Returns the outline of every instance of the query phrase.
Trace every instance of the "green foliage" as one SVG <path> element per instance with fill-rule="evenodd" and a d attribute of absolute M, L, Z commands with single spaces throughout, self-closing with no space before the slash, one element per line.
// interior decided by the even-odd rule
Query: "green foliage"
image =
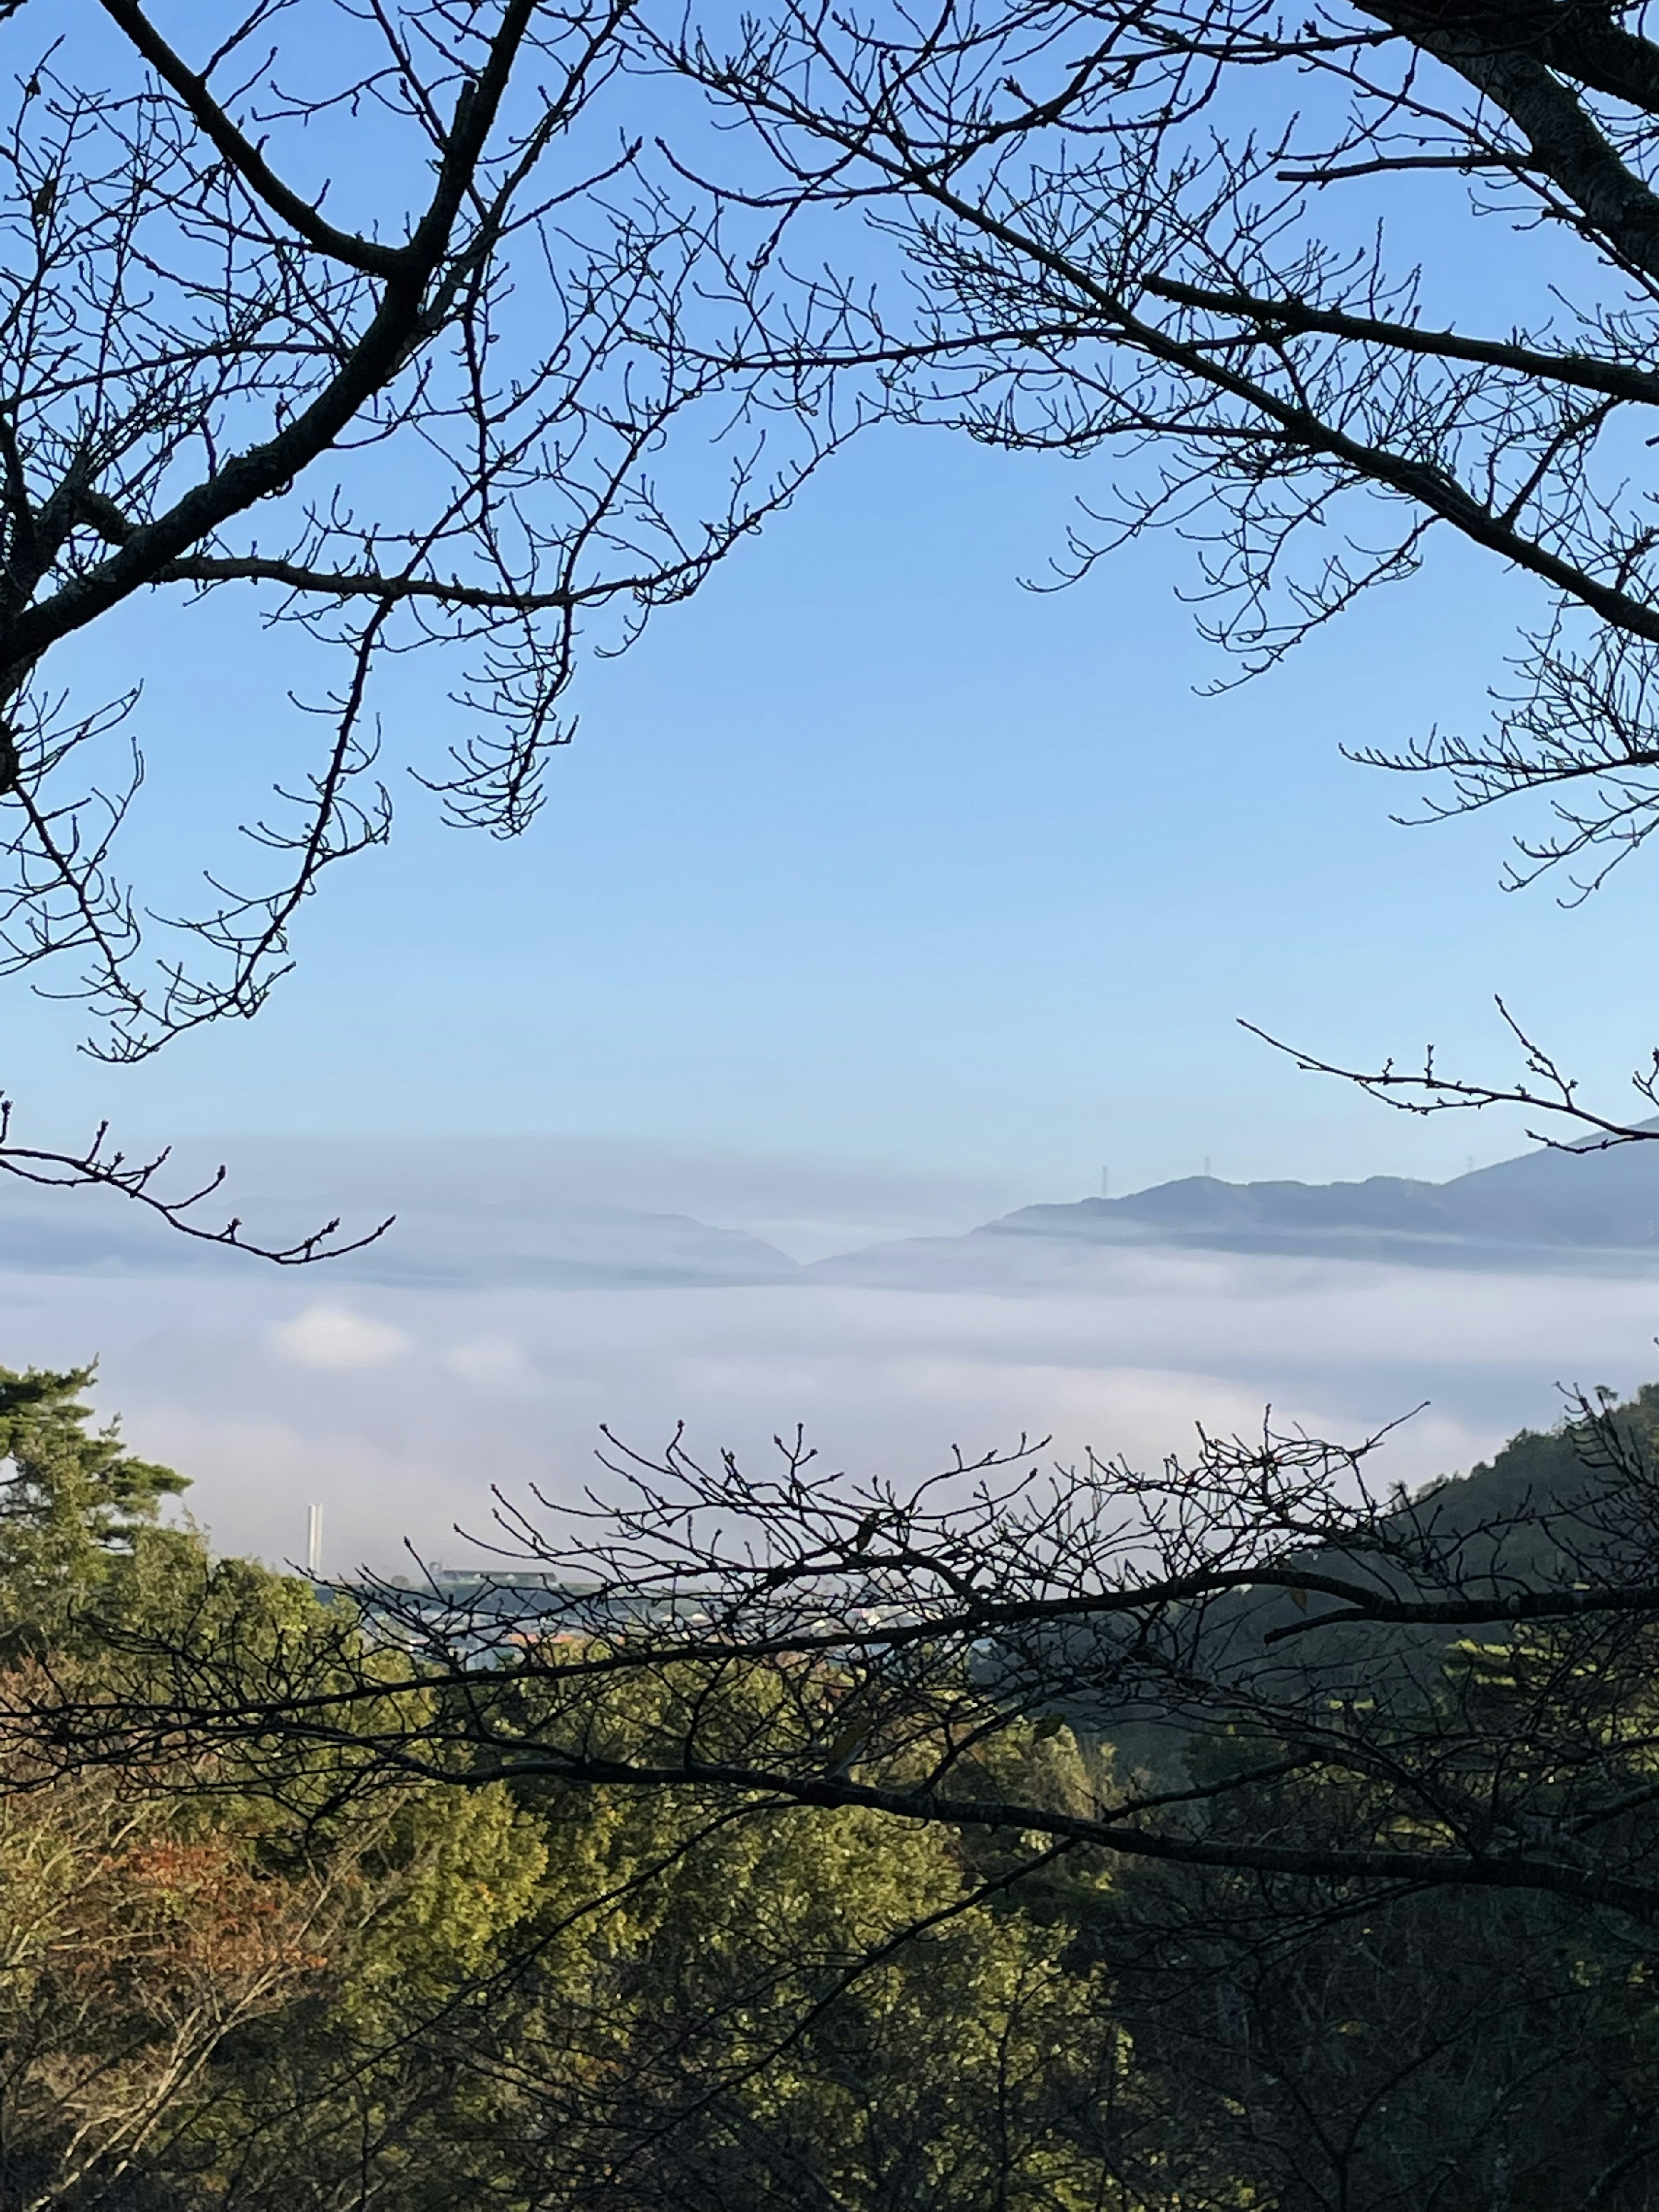
<path fill-rule="evenodd" d="M 91 1410 L 80 1398 L 94 1374 L 90 1367 L 61 1372 L 0 1369 L 0 1632 L 9 1638 L 62 1632 L 74 1607 L 131 1571 L 147 1541 L 157 1535 L 161 1505 L 188 1487 L 185 1477 L 126 1453 L 114 1425 L 94 1431 Z"/>
<path fill-rule="evenodd" d="M 1335 1896 L 1218 1871 L 1110 1863 L 1041 1837 L 708 1795 L 690 1783 L 647 1790 L 482 1781 L 454 1765 L 364 1784 L 375 1698 L 356 1698 L 333 1747 L 294 1756 L 258 1733 L 174 1767 L 6 1778 L 33 1787 L 0 1797 L 0 2212 L 1647 2212 L 1659 2183 L 1659 2016 L 1651 1945 L 1626 1918 L 1516 1894 Z M 234 1657 L 251 1708 L 273 1683 L 319 1698 L 374 1671 L 352 1612 L 249 1561 L 213 1560 L 198 1534 L 159 1517 L 183 1483 L 91 1427 L 86 1373 L 0 1376 L 0 1428 L 11 1475 L 0 1516 L 0 1607 L 9 1680 L 126 1684 L 172 1641 Z M 616 1753 L 684 1741 L 688 1700 L 709 1747 L 757 1745 L 789 1729 L 835 1729 L 858 1692 L 832 1675 L 752 1664 L 704 1678 L 610 1672 L 557 1724 Z M 1460 1787 L 1504 1748 L 1510 1713 L 1535 1713 L 1571 1686 L 1549 1636 L 1536 1631 L 1450 1648 L 1436 1691 L 1459 1726 Z M 961 1786 L 1006 1803 L 1086 1809 L 1112 1789 L 1109 1756 L 1051 1717 L 990 1735 L 957 1769 Z M 1188 1771 L 1230 1783 L 1193 1820 L 1299 1837 L 1364 1815 L 1358 1784 L 1250 1775 L 1240 1744 L 1222 1735 L 1189 1747 Z M 1582 1724 L 1631 1747 L 1632 1820 L 1646 1820 L 1655 1668 L 1637 1636 Z M 1486 1488 L 1560 1487 L 1582 1464 L 1569 1431 L 1521 1438 L 1448 1502 L 1478 1517 Z M 551 1743 L 533 1670 L 489 1705 L 495 1725 Z M 1659 1389 L 1620 1412 L 1635 1447 L 1659 1429 Z M 483 1686 L 424 1689 L 416 1722 Z"/>
<path fill-rule="evenodd" d="M 550 1938 L 527 1981 L 541 2076 L 556 2072 L 555 2051 L 582 2053 L 587 2088 L 570 2098 L 562 2140 L 565 2187 L 580 2181 L 583 2142 L 605 2159 L 624 2202 L 732 2208 L 787 2203 L 807 2173 L 825 2200 L 859 2212 L 977 2212 L 981 2206 L 1071 2208 L 1100 2203 L 1103 2169 L 1065 2122 L 1121 2069 L 1123 2046 L 1099 1975 L 1066 1964 L 1067 1932 L 997 1904 L 953 1833 L 853 1808 L 822 1814 L 755 1805 L 731 1812 L 690 1800 L 558 1791 L 543 1801 L 554 1848 L 541 1909 Z M 617 2131 L 633 2147 L 623 2174 L 615 2172 Z"/>
<path fill-rule="evenodd" d="M 453 1992 L 489 1970 L 504 1935 L 520 1926 L 543 1903 L 550 1848 L 543 1824 L 520 1808 L 505 1789 L 493 1785 L 473 1792 L 418 1790 L 402 1799 L 379 1839 L 368 1866 L 374 1893 L 353 1951 L 350 1977 L 342 1990 L 339 2015 L 362 2034 L 393 2033 L 409 2020 L 411 2008 L 441 2005 Z"/>

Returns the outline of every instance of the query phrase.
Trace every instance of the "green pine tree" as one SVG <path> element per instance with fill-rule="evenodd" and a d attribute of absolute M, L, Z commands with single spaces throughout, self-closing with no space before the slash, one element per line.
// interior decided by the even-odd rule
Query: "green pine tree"
<path fill-rule="evenodd" d="M 157 1529 L 161 1503 L 188 1487 L 186 1477 L 126 1452 L 115 1424 L 94 1430 L 93 1409 L 82 1399 L 95 1373 L 91 1366 L 63 1371 L 0 1369 L 0 1643 L 13 1651 L 62 1637 L 77 1609 L 131 1569 L 146 1537 Z"/>

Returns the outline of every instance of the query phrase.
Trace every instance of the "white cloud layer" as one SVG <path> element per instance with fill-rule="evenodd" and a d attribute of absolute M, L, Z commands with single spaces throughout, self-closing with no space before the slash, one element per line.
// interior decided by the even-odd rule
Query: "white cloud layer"
<path fill-rule="evenodd" d="M 400 1360 L 410 1348 L 412 1340 L 402 1330 L 336 1304 L 310 1305 L 289 1321 L 275 1324 L 266 1332 L 267 1342 L 278 1357 L 301 1365 L 337 1371 L 385 1366 Z"/>
<path fill-rule="evenodd" d="M 1190 1443 L 1194 1426 L 1253 1429 L 1270 1400 L 1277 1418 L 1350 1439 L 1429 1401 L 1388 1448 L 1387 1472 L 1411 1483 L 1468 1466 L 1517 1427 L 1556 1418 L 1559 1383 L 1628 1387 L 1658 1372 L 1659 1281 L 1603 1276 L 1483 1273 L 1143 1249 L 1110 1255 L 1073 1287 L 1022 1292 L 894 1291 L 817 1283 L 740 1287 L 450 1291 L 350 1285 L 349 1297 L 319 1297 L 313 1283 L 255 1269 L 217 1280 L 0 1273 L 0 1363 L 71 1364 L 100 1355 L 100 1407 L 122 1415 L 133 1445 L 193 1478 L 191 1507 L 222 1547 L 290 1560 L 302 1551 L 307 1504 L 324 1503 L 330 1567 L 393 1564 L 406 1536 L 423 1558 L 465 1556 L 452 1524 L 488 1531 L 491 1485 L 572 1495 L 593 1477 L 599 1422 L 645 1449 L 660 1444 L 682 1419 L 698 1449 L 765 1453 L 773 1435 L 802 1423 L 827 1460 L 863 1470 L 923 1471 L 958 1443 L 969 1452 L 1049 1431 L 1066 1456 L 1089 1443 L 1142 1461 Z"/>

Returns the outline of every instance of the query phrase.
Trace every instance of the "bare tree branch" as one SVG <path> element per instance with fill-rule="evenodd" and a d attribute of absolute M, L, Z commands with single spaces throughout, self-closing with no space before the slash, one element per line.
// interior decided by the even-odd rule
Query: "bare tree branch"
<path fill-rule="evenodd" d="M 1644 1690 L 1659 1616 L 1659 1470 L 1623 1413 L 1586 1401 L 1578 1412 L 1582 1477 L 1559 1496 L 1474 1511 L 1451 1492 L 1376 1491 L 1366 1469 L 1381 1438 L 1348 1450 L 1267 1425 L 1255 1440 L 1201 1437 L 1197 1457 L 1147 1474 L 1100 1458 L 1044 1476 L 1029 1450 L 955 1462 L 919 1482 L 855 1481 L 818 1471 L 801 1441 L 781 1444 L 775 1473 L 751 1476 L 730 1455 L 704 1467 L 677 1441 L 662 1456 L 610 1455 L 620 1487 L 580 1508 L 499 1502 L 495 1532 L 504 1564 L 465 1589 L 370 1580 L 341 1587 L 336 1631 L 320 1650 L 251 1653 L 221 1622 L 204 1641 L 125 1638 L 144 1688 L 90 1698 L 67 1684 L 5 1717 L 48 1760 L 151 1762 L 172 1745 L 214 1759 L 225 1787 L 276 1789 L 326 1762 L 342 1802 L 384 1776 L 476 1786 L 490 1778 L 685 1793 L 710 1802 L 854 1808 L 972 1832 L 1025 1834 L 1133 1861 L 1246 1873 L 1336 1895 L 1442 1889 L 1528 1892 L 1652 1921 L 1659 1912 L 1659 1835 L 1645 1818 L 1659 1724 Z M 1164 1746 L 1162 1772 L 1121 1771 L 1091 1806 L 1011 1794 L 994 1748 L 1008 1729 L 1066 1723 L 1100 1739 L 1151 1726 Z M 1279 1827 L 1275 1789 L 1297 1780 L 1297 1828 Z M 1187 1766 L 1182 1747 L 1220 1742 L 1230 1755 Z"/>
<path fill-rule="evenodd" d="M 182 1193 L 169 1193 L 165 1186 L 169 1150 L 135 1159 L 108 1145 L 108 1124 L 100 1124 L 90 1144 L 76 1152 L 22 1146 L 12 1137 L 12 1102 L 0 1096 L 0 1173 L 47 1189 L 105 1188 L 131 1200 L 172 1229 L 192 1239 L 243 1252 L 283 1266 L 302 1265 L 348 1254 L 373 1243 L 393 1224 L 391 1216 L 367 1232 L 341 1237 L 341 1219 L 332 1218 L 315 1231 L 287 1244 L 270 1244 L 248 1235 L 240 1217 L 234 1215 L 216 1225 L 198 1210 L 217 1198 L 227 1184 L 228 1170 L 222 1164 L 206 1182 L 188 1186 Z"/>

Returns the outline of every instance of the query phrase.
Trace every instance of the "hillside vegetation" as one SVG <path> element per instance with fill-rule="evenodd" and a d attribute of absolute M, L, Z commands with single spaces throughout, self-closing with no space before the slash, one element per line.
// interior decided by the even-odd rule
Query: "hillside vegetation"
<path fill-rule="evenodd" d="M 234 1753 L 183 1744 L 138 1759 L 51 1757 L 20 1718 L 52 1700 L 142 1696 L 156 1653 L 235 1638 L 244 1669 L 376 1663 L 359 1630 L 304 1583 L 210 1552 L 201 1533 L 161 1511 L 185 1486 L 91 1426 L 81 1374 L 0 1373 L 0 1626 L 9 1714 L 0 1863 L 0 2207 L 6 2212 L 184 2212 L 473 2207 L 672 2212 L 1636 2212 L 1659 2194 L 1653 1931 L 1630 1914 L 1526 1892 L 1305 1890 L 1258 1874 L 1138 1863 L 862 1809 L 526 1779 L 515 1784 L 356 1763 L 345 1737 L 296 1761 L 251 1723 Z M 985 1777 L 1012 1799 L 1085 1808 L 1110 1791 L 1110 1751 L 1051 1716 L 1012 1725 L 984 1748 Z M 1582 1433 L 1528 1434 L 1429 1502 L 1475 1528 L 1492 1506 L 1559 1498 L 1585 1475 Z M 1328 1779 L 1253 1778 L 1209 1802 L 1206 1820 L 1299 1832 L 1331 1818 Z M 1504 1649 L 1481 1646 L 1490 1724 L 1457 1755 L 1504 1758 Z M 653 1731 L 650 1681 L 604 1703 L 606 1729 Z M 722 1694 L 759 1712 L 778 1692 L 760 1661 Z M 1619 1413 L 1632 1438 L 1659 1428 L 1659 1387 Z M 1224 1730 L 1188 1752 L 1212 1775 L 1238 1758 Z M 1441 1641 L 1437 1665 L 1468 1671 L 1472 1647 Z"/>

